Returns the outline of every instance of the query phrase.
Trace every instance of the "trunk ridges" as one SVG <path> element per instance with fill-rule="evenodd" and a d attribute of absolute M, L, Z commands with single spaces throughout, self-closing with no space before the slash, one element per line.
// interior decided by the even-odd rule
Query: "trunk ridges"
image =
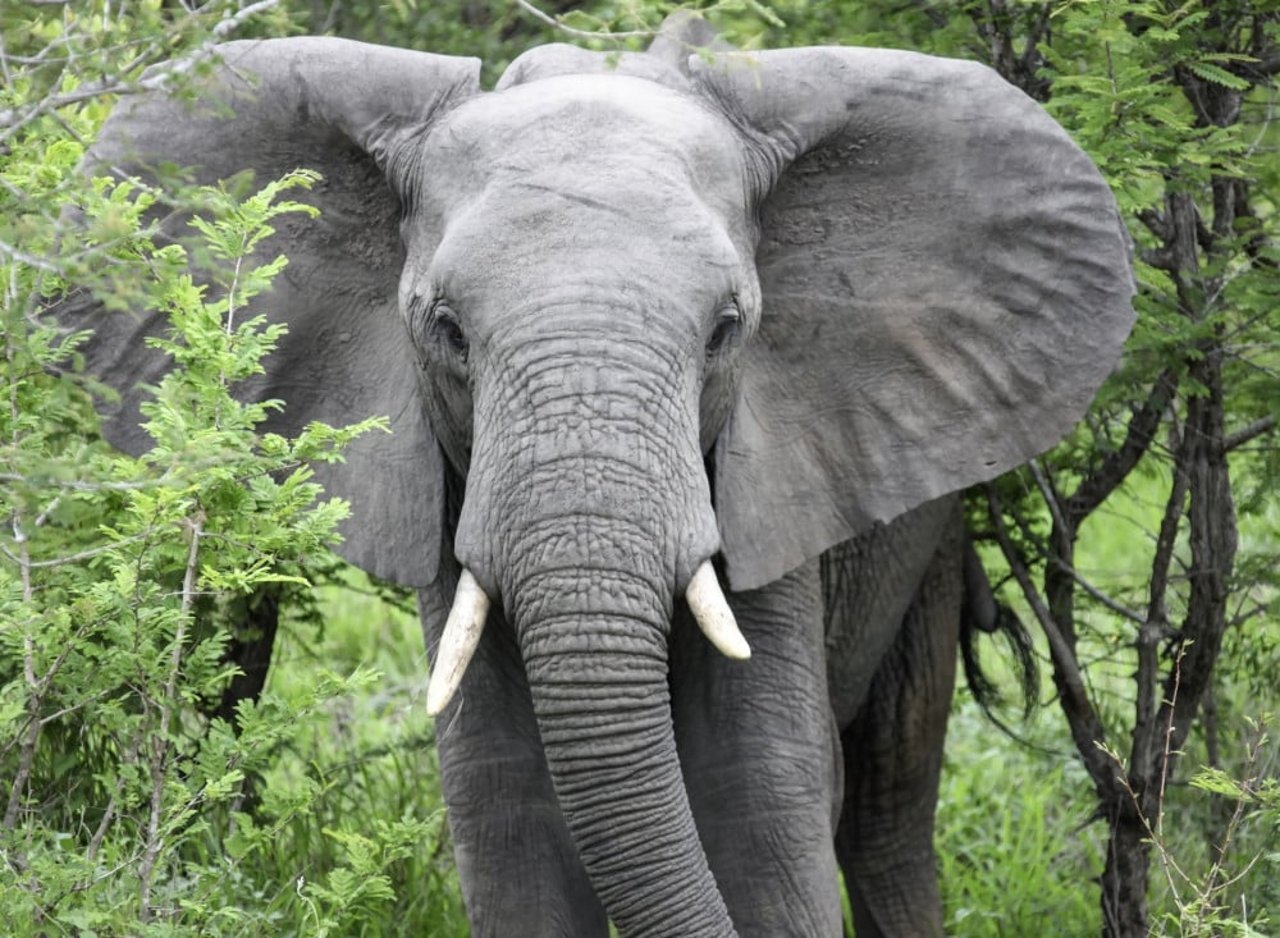
<path fill-rule="evenodd" d="M 555 391 L 549 374 L 540 374 L 531 409 L 522 410 L 520 433 L 490 426 L 491 435 L 478 439 L 468 489 L 485 493 L 488 503 L 469 501 L 464 507 L 463 563 L 484 559 L 520 646 L 553 788 L 592 885 L 619 932 L 625 936 L 734 935 L 733 927 L 697 834 L 676 751 L 668 686 L 668 634 L 676 589 L 719 546 L 708 483 L 697 444 L 696 415 L 677 397 L 653 404 L 652 391 L 668 383 L 614 363 L 615 367 L 566 368 Z M 620 403 L 637 388 L 648 389 L 650 412 L 627 411 Z"/>
<path fill-rule="evenodd" d="M 697 835 L 675 748 L 665 662 L 647 654 L 614 662 L 615 673 L 628 666 L 626 707 L 604 696 L 595 675 L 598 658 L 612 653 L 599 650 L 568 652 L 556 660 L 556 678 L 551 685 L 541 679 L 540 667 L 529 668 L 536 715 L 556 793 L 593 885 L 610 916 L 623 935 L 734 934 Z M 560 618 L 559 627 L 577 634 L 592 628 L 593 619 L 574 624 Z M 567 678 L 576 670 L 582 677 L 577 683 Z"/>

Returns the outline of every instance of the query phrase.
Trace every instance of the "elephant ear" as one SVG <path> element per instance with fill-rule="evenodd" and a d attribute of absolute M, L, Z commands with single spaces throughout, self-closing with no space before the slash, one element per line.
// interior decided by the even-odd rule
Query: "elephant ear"
<path fill-rule="evenodd" d="M 404 251 L 398 232 L 399 204 L 388 182 L 402 153 L 453 103 L 478 91 L 479 60 L 418 53 L 336 39 L 296 38 L 228 43 L 217 48 L 218 67 L 194 83 L 194 104 L 158 91 L 125 100 L 108 120 L 87 159 L 88 172 L 156 179 L 163 165 L 189 167 L 194 180 L 208 184 L 251 169 L 259 186 L 301 166 L 318 170 L 324 177 L 311 191 L 295 190 L 290 196 L 321 210 L 315 222 L 285 221 L 256 250 L 257 263 L 285 253 L 290 262 L 268 293 L 255 298 L 251 310 L 288 325 L 288 333 L 264 363 L 268 373 L 236 389 L 245 400 L 283 399 L 286 409 L 270 418 L 265 429 L 292 434 L 314 419 L 340 425 L 373 416 L 390 416 L 392 434 L 368 433 L 346 449 L 344 464 L 315 467 L 328 492 L 349 499 L 352 510 L 339 551 L 347 560 L 383 578 L 408 586 L 427 585 L 437 572 L 442 520 L 442 456 L 418 401 L 417 370 L 396 301 Z M 66 326 L 94 330 L 85 352 L 89 371 L 121 392 L 120 404 L 104 415 L 104 432 L 114 445 L 136 454 L 151 447 L 137 406 L 172 364 L 165 354 L 145 346 L 145 338 L 166 328 L 162 314 L 108 313 L 86 293 L 64 300 L 54 312 Z M 191 235 L 185 217 L 163 218 L 164 237 L 174 240 Z"/>
<path fill-rule="evenodd" d="M 1083 415 L 1099 385 L 1112 370 L 1133 320 L 1129 245 L 1111 193 L 1091 161 L 1037 104 L 982 65 L 886 50 L 811 48 L 725 56 L 690 65 L 707 91 L 745 135 L 766 184 L 759 204 L 760 238 L 756 259 L 763 297 L 762 323 L 746 354 L 741 393 L 716 454 L 717 507 L 730 578 L 736 590 L 761 586 L 831 546 L 936 496 L 994 477 L 1052 445 Z"/>

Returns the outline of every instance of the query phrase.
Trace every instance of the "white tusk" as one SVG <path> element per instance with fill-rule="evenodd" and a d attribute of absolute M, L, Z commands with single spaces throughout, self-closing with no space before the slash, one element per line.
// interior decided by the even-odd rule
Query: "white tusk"
<path fill-rule="evenodd" d="M 750 647 L 738 627 L 734 616 L 722 592 L 711 562 L 707 560 L 703 562 L 692 577 L 686 591 L 686 600 L 701 630 L 716 648 L 732 660 L 748 660 L 751 655 Z"/>
<path fill-rule="evenodd" d="M 427 713 L 434 718 L 445 708 L 460 685 L 466 669 L 478 645 L 490 605 L 490 600 L 469 570 L 463 568 L 431 674 L 427 697 Z"/>

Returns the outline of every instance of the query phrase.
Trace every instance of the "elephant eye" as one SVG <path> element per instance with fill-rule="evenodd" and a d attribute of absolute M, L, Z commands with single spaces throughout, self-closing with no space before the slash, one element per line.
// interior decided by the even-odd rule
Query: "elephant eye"
<path fill-rule="evenodd" d="M 432 338 L 447 347 L 464 361 L 467 359 L 468 341 L 463 330 L 457 314 L 442 301 L 437 301 L 433 306 L 429 318 L 429 330 Z"/>
<path fill-rule="evenodd" d="M 706 354 L 709 359 L 713 358 L 733 343 L 740 331 L 741 317 L 736 305 L 730 305 L 721 310 L 717 317 L 717 321 L 706 346 Z"/>

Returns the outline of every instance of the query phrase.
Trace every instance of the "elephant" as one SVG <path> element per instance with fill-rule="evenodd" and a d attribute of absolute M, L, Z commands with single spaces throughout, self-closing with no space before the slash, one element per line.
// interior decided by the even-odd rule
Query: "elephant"
<path fill-rule="evenodd" d="M 1038 105 L 980 64 L 870 48 L 815 47 L 695 56 L 675 32 L 645 52 L 603 54 L 551 43 L 514 60 L 491 92 L 479 88 L 479 61 L 318 37 L 226 42 L 190 105 L 155 91 L 122 100 L 89 153 L 94 171 L 145 175 L 158 163 L 188 165 L 205 182 L 250 169 L 263 181 L 302 165 L 324 177 L 303 199 L 321 209 L 318 221 L 283 226 L 259 251 L 291 262 L 257 308 L 290 330 L 246 396 L 286 400 L 270 430 L 389 414 L 392 432 L 363 437 L 317 475 L 353 507 L 338 552 L 371 574 L 417 590 L 432 670 L 428 692 L 459 875 L 475 935 L 605 935 L 611 920 L 623 936 L 835 935 L 842 932 L 838 871 L 845 872 L 859 936 L 942 932 L 931 833 L 964 586 L 960 489 L 999 474 L 1049 447 L 1071 429 L 1116 361 L 1133 319 L 1127 241 L 1111 192 L 1091 161 Z M 163 325 L 155 317 L 101 316 L 92 298 L 71 296 L 59 310 L 69 324 L 95 323 L 86 365 L 122 391 L 105 431 L 123 449 L 143 449 L 137 404 L 167 363 L 142 340 Z"/>

